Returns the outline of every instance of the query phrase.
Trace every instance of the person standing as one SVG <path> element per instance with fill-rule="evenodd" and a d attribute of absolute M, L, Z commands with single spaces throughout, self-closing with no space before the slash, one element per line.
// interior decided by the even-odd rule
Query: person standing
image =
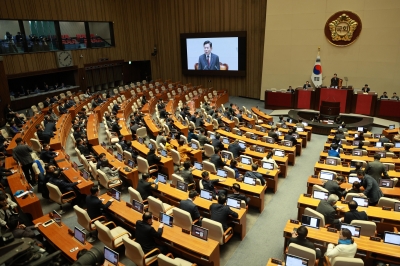
<path fill-rule="evenodd" d="M 34 161 L 31 155 L 32 149 L 27 145 L 22 143 L 22 138 L 17 138 L 16 141 L 17 146 L 13 149 L 13 157 L 16 161 L 22 165 L 22 169 L 24 173 L 25 177 L 31 185 L 35 185 L 36 183 L 35 178 L 35 174 L 32 166 Z"/>
<path fill-rule="evenodd" d="M 389 175 L 387 173 L 385 166 L 380 162 L 380 158 L 381 158 L 380 154 L 375 154 L 374 157 L 374 161 L 370 162 L 368 162 L 366 168 L 365 167 L 365 172 L 376 180 L 376 182 L 379 182 L 381 178 L 382 179 L 389 179 Z"/>
<path fill-rule="evenodd" d="M 330 86 L 331 88 L 335 88 L 337 89 L 339 85 L 339 78 L 338 78 L 336 73 L 335 72 L 333 79 L 332 77 Z"/>
<path fill-rule="evenodd" d="M 357 177 L 361 180 L 361 184 L 364 188 L 364 190 L 360 195 L 360 196 L 369 198 L 368 199 L 369 203 L 370 206 L 374 206 L 378 203 L 380 198 L 384 196 L 377 182 L 374 178 L 369 175 L 366 175 L 364 171 L 360 169 L 357 173 Z"/>

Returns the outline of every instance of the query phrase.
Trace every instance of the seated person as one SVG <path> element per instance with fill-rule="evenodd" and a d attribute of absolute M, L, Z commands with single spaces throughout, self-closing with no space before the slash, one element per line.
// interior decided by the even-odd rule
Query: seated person
<path fill-rule="evenodd" d="M 145 254 L 155 249 L 160 249 L 161 253 L 166 254 L 169 250 L 164 246 L 158 245 L 154 239 L 160 239 L 163 233 L 163 229 L 164 225 L 163 223 L 159 223 L 157 232 L 152 225 L 153 223 L 153 216 L 151 212 L 145 212 L 142 217 L 142 220 L 138 220 L 136 223 L 135 239 L 136 238 L 135 242 L 139 243 L 144 253 Z M 154 255 L 158 255 L 155 252 Z"/>
<path fill-rule="evenodd" d="M 279 123 L 285 124 L 286 122 L 284 119 L 284 117 L 282 116 L 283 115 L 279 116 L 278 124 Z"/>
<path fill-rule="evenodd" d="M 336 117 L 334 121 L 334 123 L 338 124 L 342 124 L 342 120 L 340 115 Z"/>
<path fill-rule="evenodd" d="M 296 122 L 296 127 L 299 128 L 304 128 L 305 127 L 303 123 L 302 124 L 303 120 L 299 118 L 297 124 Z"/>
<path fill-rule="evenodd" d="M 187 145 L 185 143 L 183 139 L 179 139 L 178 141 L 178 145 L 179 145 L 177 148 L 178 153 L 180 154 L 181 162 L 186 162 L 184 161 L 190 160 L 190 158 L 188 154 L 190 153 L 192 149 Z"/>
<path fill-rule="evenodd" d="M 8 229 L 13 233 L 14 238 L 30 238 L 34 240 L 36 244 L 37 245 L 42 247 L 43 246 L 41 242 L 36 239 L 36 233 L 34 232 L 37 227 L 43 223 L 36 223 L 38 224 L 32 226 L 28 226 L 28 227 L 23 224 L 20 224 L 19 219 L 17 215 L 12 215 L 8 220 L 7 225 Z"/>
<path fill-rule="evenodd" d="M 221 136 L 218 132 L 215 136 L 215 139 L 212 140 L 212 146 L 215 148 L 213 149 L 218 148 L 219 150 L 223 150 L 224 148 L 224 146 L 221 141 Z"/>
<path fill-rule="evenodd" d="M 342 129 L 338 129 L 335 134 L 335 138 L 340 139 L 340 140 L 345 139 L 345 136 Z"/>
<path fill-rule="evenodd" d="M 273 152 L 271 151 L 270 150 L 267 154 L 261 161 L 269 162 L 274 164 L 274 168 L 277 169 L 279 168 L 278 164 L 276 162 L 272 157 L 273 157 Z"/>
<path fill-rule="evenodd" d="M 221 157 L 221 153 L 219 149 L 217 148 L 215 148 L 214 151 L 215 152 L 210 158 L 210 162 L 214 164 L 217 170 L 222 168 L 227 165 L 226 164 L 222 159 Z"/>
<path fill-rule="evenodd" d="M 50 183 L 58 187 L 62 194 L 72 191 L 74 191 L 77 196 L 75 200 L 74 199 L 73 204 L 79 204 L 78 191 L 73 189 L 77 187 L 75 186 L 79 184 L 83 181 L 79 180 L 77 181 L 72 183 L 64 181 L 61 177 L 61 172 L 57 171 L 52 175 L 51 176 L 49 180 Z"/>
<path fill-rule="evenodd" d="M 333 157 L 341 158 L 340 157 L 339 151 L 339 147 L 335 142 L 333 145 L 332 143 L 330 150 L 328 152 L 328 156 Z"/>
<path fill-rule="evenodd" d="M 331 244 L 333 243 L 328 244 L 327 253 L 324 255 L 328 257 L 331 262 L 333 258 L 337 257 L 341 257 L 354 258 L 355 255 L 357 250 L 357 245 L 352 237 L 352 232 L 348 229 L 341 229 L 340 232 L 339 238 L 338 245 Z"/>
<path fill-rule="evenodd" d="M 321 200 L 318 205 L 316 211 L 320 213 L 324 216 L 325 220 L 325 224 L 329 224 L 334 226 L 338 226 L 340 224 L 340 220 L 339 219 L 335 219 L 336 211 L 336 203 L 339 199 L 339 197 L 335 194 L 330 194 L 327 200 Z"/>
<path fill-rule="evenodd" d="M 362 92 L 365 93 L 366 93 L 370 92 L 370 87 L 369 89 L 368 84 L 364 84 L 366 85 L 362 88 Z"/>
<path fill-rule="evenodd" d="M 291 87 L 293 86 L 288 86 L 290 87 L 286 90 L 289 92 L 293 93 L 296 91 Z"/>
<path fill-rule="evenodd" d="M 200 133 L 198 135 L 198 140 L 202 148 L 204 145 L 205 144 L 210 144 L 211 142 L 211 140 L 205 136 L 205 130 L 204 128 L 200 128 Z"/>
<path fill-rule="evenodd" d="M 35 126 L 37 130 L 36 132 L 39 139 L 41 141 L 44 143 L 50 143 L 51 138 L 55 135 L 54 134 L 53 132 L 49 133 L 50 132 L 44 132 L 44 129 L 42 125 L 40 124 L 39 124 Z"/>
<path fill-rule="evenodd" d="M 183 178 L 185 183 L 190 184 L 196 183 L 195 182 L 192 173 L 193 169 L 191 168 L 191 164 L 190 160 L 186 160 L 183 164 L 184 169 L 180 172 L 181 177 Z"/>
<path fill-rule="evenodd" d="M 364 135 L 364 133 L 363 132 L 359 132 L 358 136 L 355 138 L 353 139 L 355 140 L 359 140 L 364 141 L 365 140 Z"/>
<path fill-rule="evenodd" d="M 399 96 L 397 96 L 396 92 L 393 92 L 393 96 L 390 98 L 393 100 L 399 100 Z"/>
<path fill-rule="evenodd" d="M 309 82 L 310 81 L 305 81 L 307 82 L 303 85 L 303 89 L 307 89 L 312 87 L 311 86 Z"/>
<path fill-rule="evenodd" d="M 341 128 L 343 132 L 348 132 L 348 128 L 347 130 L 346 125 L 343 121 L 341 125 L 342 128 Z"/>
<path fill-rule="evenodd" d="M 43 143 L 43 148 L 40 154 L 40 159 L 45 163 L 54 163 L 54 158 L 55 158 L 59 155 L 55 152 L 50 150 L 50 145 L 46 143 L 44 145 Z"/>
<path fill-rule="evenodd" d="M 264 186 L 266 182 L 265 181 L 261 173 L 257 172 L 258 168 L 258 165 L 254 163 L 252 165 L 252 171 L 247 171 L 244 176 L 246 177 L 246 176 L 259 179 L 261 181 L 261 185 Z"/>
<path fill-rule="evenodd" d="M 343 222 L 347 224 L 352 224 L 350 223 L 354 220 L 361 220 L 368 221 L 368 217 L 365 211 L 361 211 L 361 212 L 357 210 L 358 204 L 356 201 L 352 200 L 348 203 L 349 211 L 344 214 L 344 217 L 340 218 L 341 222 Z"/>
<path fill-rule="evenodd" d="M 322 254 L 320 249 L 319 248 L 315 248 L 315 246 L 312 242 L 307 239 L 306 238 L 308 234 L 308 230 L 306 226 L 303 225 L 299 227 L 298 226 L 297 230 L 292 232 L 292 236 L 289 240 L 287 245 L 289 246 L 292 243 L 300 245 L 304 247 L 309 248 L 315 250 L 317 259 L 321 258 Z"/>
<path fill-rule="evenodd" d="M 355 193 L 359 194 L 362 193 L 361 188 L 360 190 L 361 186 L 361 183 L 357 181 L 354 181 L 352 185 L 352 188 L 347 188 L 343 194 L 343 198 L 344 197 L 348 194 L 346 193 Z M 357 172 L 359 170 L 358 168 Z"/>
<path fill-rule="evenodd" d="M 337 195 L 339 199 L 341 199 L 343 194 L 343 191 L 340 186 L 344 181 L 344 177 L 342 176 L 337 176 L 335 180 L 330 180 L 326 181 L 323 185 L 323 187 L 329 191 L 329 194 L 333 194 Z"/>
<path fill-rule="evenodd" d="M 243 152 L 247 149 L 240 147 L 239 142 L 239 141 L 237 138 L 233 143 L 229 144 L 228 149 L 228 151 L 232 152 L 234 158 L 238 158 L 242 152 Z"/>
<path fill-rule="evenodd" d="M 363 141 L 359 141 L 359 143 L 357 147 L 353 148 L 354 151 L 354 149 L 361 150 L 365 150 L 367 149 L 362 146 L 364 146 L 364 142 Z"/>
<path fill-rule="evenodd" d="M 239 172 L 239 171 L 237 167 L 238 162 L 234 159 L 232 159 L 230 163 L 230 166 L 229 167 L 234 170 L 235 174 L 235 179 L 240 180 L 241 182 L 242 176 Z"/>
<path fill-rule="evenodd" d="M 120 167 L 119 167 L 115 169 L 109 167 L 108 160 L 107 161 L 103 160 L 102 162 L 101 160 L 101 165 L 100 170 L 105 173 L 105 174 L 109 180 L 115 180 L 119 179 L 119 174 L 118 174 Z"/>
<path fill-rule="evenodd" d="M 190 190 L 189 193 L 189 198 L 185 200 L 181 200 L 179 205 L 178 207 L 183 210 L 188 212 L 191 216 L 192 220 L 193 221 L 197 220 L 201 218 L 197 205 L 193 202 L 198 195 L 198 193 L 194 190 Z M 196 224 L 201 226 L 201 220 L 199 220 Z"/>
<path fill-rule="evenodd" d="M 149 151 L 147 155 L 147 159 L 148 163 L 149 166 L 156 165 L 161 161 L 161 157 L 156 155 L 155 153 L 156 149 L 156 147 L 152 147 Z"/>
<path fill-rule="evenodd" d="M 190 143 L 192 139 L 198 140 L 198 138 L 197 134 L 194 133 L 194 128 L 191 126 L 189 126 L 189 131 L 187 139 L 188 142 Z"/>
<path fill-rule="evenodd" d="M 210 219 L 215 221 L 221 223 L 224 233 L 228 228 L 228 226 L 227 221 L 229 217 L 236 218 L 238 218 L 238 213 L 235 212 L 231 210 L 229 206 L 226 205 L 226 197 L 224 194 L 220 194 L 218 198 L 218 203 L 215 203 L 211 204 L 210 209 L 211 215 Z"/>
<path fill-rule="evenodd" d="M 297 143 L 297 140 L 296 139 L 293 135 L 293 130 L 289 130 L 287 135 L 285 135 L 284 140 L 288 140 L 292 142 L 292 143 L 294 147 Z"/>
<path fill-rule="evenodd" d="M 279 137 L 276 132 L 277 129 L 276 126 L 272 126 L 270 131 L 268 132 L 268 136 L 274 139 L 276 143 L 277 142 L 279 141 Z"/>
<path fill-rule="evenodd" d="M 151 196 L 151 189 L 153 189 L 152 184 L 156 184 L 154 182 L 151 182 L 149 181 L 150 177 L 148 173 L 144 173 L 143 172 L 141 180 L 140 178 L 138 184 L 136 191 L 137 190 L 141 196 L 143 200 L 147 200 L 148 196 Z M 157 183 L 154 188 L 156 191 L 158 188 L 158 186 Z"/>
<path fill-rule="evenodd" d="M 13 174 L 12 170 L 11 172 L 11 167 L 10 169 L 6 169 L 4 166 L 4 160 L 0 160 L 0 180 L 1 184 L 5 187 L 9 187 L 8 186 L 7 176 L 9 176 Z"/>
<path fill-rule="evenodd" d="M 238 199 L 245 202 L 247 206 L 250 200 L 251 199 L 247 197 L 243 194 L 240 194 L 240 184 L 236 183 L 235 182 L 232 186 L 232 190 L 233 194 L 228 194 L 229 199 L 230 198 L 233 198 Z"/>
<path fill-rule="evenodd" d="M 81 139 L 77 139 L 76 142 L 77 148 L 81 153 L 87 160 L 96 161 L 94 155 L 90 152 L 89 147 L 88 147 L 86 142 L 85 142 Z"/>
<path fill-rule="evenodd" d="M 204 189 L 209 191 L 213 192 L 213 198 L 216 198 L 216 195 L 220 196 L 222 194 L 227 194 L 225 190 L 219 190 L 215 189 L 214 184 L 215 184 L 221 181 L 221 182 L 225 180 L 226 179 L 216 179 L 210 180 L 209 174 L 207 171 L 203 171 L 202 174 L 202 180 L 199 181 L 202 183 Z"/>

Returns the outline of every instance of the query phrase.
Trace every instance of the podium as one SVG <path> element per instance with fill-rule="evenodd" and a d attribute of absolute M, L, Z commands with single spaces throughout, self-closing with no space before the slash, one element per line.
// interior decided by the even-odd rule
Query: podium
<path fill-rule="evenodd" d="M 341 103 L 339 102 L 334 102 L 322 101 L 320 107 L 320 114 L 323 116 L 338 116 L 340 112 Z"/>
<path fill-rule="evenodd" d="M 351 112 L 353 113 L 366 115 L 373 116 L 374 116 L 374 114 L 377 98 L 377 94 L 374 92 L 365 93 L 361 92 L 357 92 L 359 93 L 353 95 L 353 99 L 352 108 Z"/>
<path fill-rule="evenodd" d="M 272 91 L 266 90 L 265 93 L 265 109 L 289 109 L 293 108 L 294 104 L 294 94 L 291 93 L 286 91 Z"/>
<path fill-rule="evenodd" d="M 318 99 L 318 106 L 315 107 L 318 108 L 321 106 L 322 101 L 333 102 L 340 102 L 340 112 L 343 113 L 349 113 L 351 112 L 351 108 L 353 91 L 352 89 L 344 89 L 324 88 L 316 88 L 316 99 Z"/>
<path fill-rule="evenodd" d="M 300 109 L 314 109 L 314 105 L 315 91 L 311 89 L 304 89 L 300 87 L 295 90 L 295 108 Z"/>

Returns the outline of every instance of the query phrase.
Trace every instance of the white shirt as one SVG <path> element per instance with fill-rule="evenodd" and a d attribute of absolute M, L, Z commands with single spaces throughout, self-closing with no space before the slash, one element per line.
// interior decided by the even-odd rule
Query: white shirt
<path fill-rule="evenodd" d="M 349 245 L 343 244 L 339 244 L 335 246 L 335 245 L 331 243 L 329 244 L 328 245 L 327 251 L 325 255 L 331 260 L 336 257 L 343 257 L 354 258 L 355 255 L 357 250 L 357 245 L 354 241 L 354 243 Z"/>

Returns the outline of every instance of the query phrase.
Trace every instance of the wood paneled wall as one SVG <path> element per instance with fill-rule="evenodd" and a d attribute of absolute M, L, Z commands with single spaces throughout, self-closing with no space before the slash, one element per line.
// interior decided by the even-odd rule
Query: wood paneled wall
<path fill-rule="evenodd" d="M 227 89 L 231 95 L 245 96 L 258 99 L 261 85 L 266 9 L 266 0 L 217 0 L 213 1 L 191 0 L 55 0 L 37 0 L 33 1 L 19 0 L 1 0 L 0 19 L 64 20 L 83 21 L 114 21 L 115 47 L 72 51 L 74 64 L 82 69 L 84 64 L 96 63 L 99 58 L 107 57 L 111 60 L 117 60 L 121 59 L 128 61 L 151 60 L 153 78 L 170 79 L 218 89 Z M 217 32 L 220 31 L 247 31 L 247 77 L 201 77 L 183 76 L 181 70 L 180 45 L 180 33 L 199 32 Z M 54 51 L 41 53 L 4 56 L 4 63 L 6 74 L 13 74 L 57 68 Z M 151 57 L 154 45 L 157 45 L 158 55 Z"/>

